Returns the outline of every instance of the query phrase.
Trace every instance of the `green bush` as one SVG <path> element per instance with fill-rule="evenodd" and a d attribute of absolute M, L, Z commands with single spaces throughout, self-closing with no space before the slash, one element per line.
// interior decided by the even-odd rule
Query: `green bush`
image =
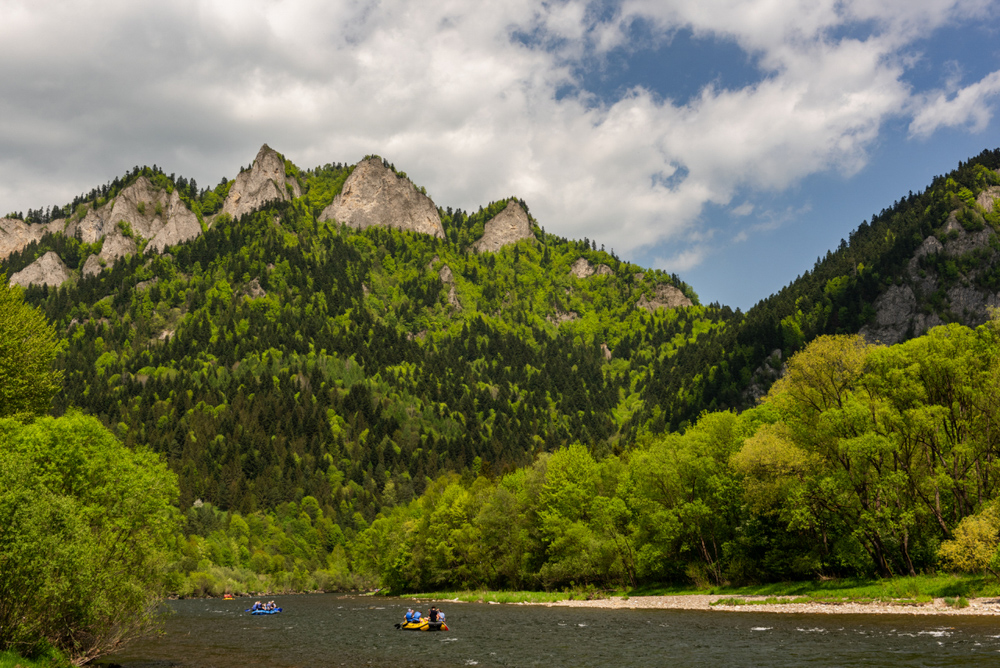
<path fill-rule="evenodd" d="M 0 609 L 0 649 L 35 657 L 54 647 L 79 664 L 113 650 L 153 627 L 162 584 L 162 557 L 176 527 L 176 478 L 153 452 L 126 449 L 97 419 L 71 412 L 62 418 L 42 418 L 27 426 L 12 419 L 0 420 L 0 551 L 0 589 L 4 599 Z"/>

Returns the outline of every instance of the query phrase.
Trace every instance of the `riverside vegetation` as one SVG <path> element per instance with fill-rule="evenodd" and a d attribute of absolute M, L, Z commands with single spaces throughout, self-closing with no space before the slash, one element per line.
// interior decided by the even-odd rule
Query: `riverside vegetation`
<path fill-rule="evenodd" d="M 443 237 L 377 227 L 360 230 L 319 219 L 353 170 L 338 164 L 305 171 L 285 163 L 302 194 L 235 218 L 217 212 L 232 183 L 209 190 L 150 168 L 137 169 L 59 211 L 63 216 L 104 204 L 139 177 L 181 196 L 208 231 L 161 254 L 139 250 L 102 270 L 56 287 L 30 286 L 23 293 L 66 340 L 52 355 L 58 379 L 51 417 L 8 429 L 36 440 L 37 430 L 64 420 L 101 432 L 102 451 L 138 453 L 140 470 L 157 470 L 165 500 L 176 478 L 179 529 L 149 538 L 163 586 L 177 595 L 386 587 L 395 592 L 469 588 L 635 588 L 668 581 L 712 585 L 832 577 L 909 575 L 937 569 L 997 573 L 997 498 L 998 321 L 947 324 L 895 346 L 871 346 L 855 333 L 877 317 L 879 296 L 897 284 L 922 240 L 942 232 L 952 214 L 969 230 L 993 230 L 1000 222 L 978 199 L 999 183 L 1000 151 L 987 152 L 873 218 L 804 276 L 744 314 L 718 305 L 704 306 L 679 278 L 626 263 L 590 242 L 555 238 L 532 221 L 532 237 L 483 254 L 472 248 L 489 222 L 516 199 L 500 200 L 473 213 L 439 208 Z M 3 268 L 12 273 L 55 250 L 74 272 L 101 245 L 51 233 L 6 258 Z M 925 260 L 921 270 L 988 288 L 996 271 L 980 251 L 980 272 L 941 257 Z M 925 309 L 941 321 L 959 320 L 944 297 L 932 295 Z M 656 307 L 667 290 L 684 297 L 689 307 Z"/>

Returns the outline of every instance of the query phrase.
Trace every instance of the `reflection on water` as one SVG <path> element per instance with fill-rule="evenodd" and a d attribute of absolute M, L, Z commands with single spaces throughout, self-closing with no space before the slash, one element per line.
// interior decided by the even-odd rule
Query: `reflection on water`
<path fill-rule="evenodd" d="M 394 629 L 410 602 L 330 594 L 276 597 L 285 613 L 255 617 L 244 611 L 252 601 L 192 600 L 170 602 L 162 636 L 135 643 L 125 651 L 101 662 L 131 668 L 208 668 L 346 666 L 480 666 L 632 667 L 687 666 L 932 666 L 1000 665 L 1000 623 L 990 618 L 862 615 L 787 615 L 739 612 L 616 610 L 452 603 L 441 603 L 452 631 L 445 633 L 404 632 Z"/>

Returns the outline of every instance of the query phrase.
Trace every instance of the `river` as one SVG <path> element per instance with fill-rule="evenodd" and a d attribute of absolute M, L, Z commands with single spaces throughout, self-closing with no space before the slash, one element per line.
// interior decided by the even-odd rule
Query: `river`
<path fill-rule="evenodd" d="M 635 667 L 738 666 L 1000 666 L 1000 620 L 986 617 L 863 615 L 802 615 L 746 612 L 656 610 L 622 610 L 457 603 L 441 603 L 452 631 L 439 633 L 405 632 L 394 629 L 410 602 L 368 597 L 321 594 L 274 597 L 285 612 L 269 616 L 253 616 L 246 612 L 251 600 L 195 599 L 169 602 L 162 635 L 136 642 L 119 654 L 102 659 L 101 665 L 128 668 L 206 668 L 350 666 L 436 667 L 471 666 Z"/>

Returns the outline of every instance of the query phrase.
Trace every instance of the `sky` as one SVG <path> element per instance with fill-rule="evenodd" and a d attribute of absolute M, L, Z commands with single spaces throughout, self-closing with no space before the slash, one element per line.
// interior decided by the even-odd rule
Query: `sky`
<path fill-rule="evenodd" d="M 794 280 L 863 221 L 985 149 L 1000 147 L 1000 3 L 988 0 L 511 0 L 493 4 L 475 0 L 172 0 L 166 3 L 141 0 L 0 0 L 0 212 L 59 205 L 140 165 L 154 165 L 209 186 L 235 176 L 265 142 L 303 168 L 381 155 L 426 189 L 436 204 L 470 210 L 510 195 L 521 197 L 546 231 L 575 239 L 587 237 L 623 259 L 678 274 L 707 302 L 745 309 Z"/>

